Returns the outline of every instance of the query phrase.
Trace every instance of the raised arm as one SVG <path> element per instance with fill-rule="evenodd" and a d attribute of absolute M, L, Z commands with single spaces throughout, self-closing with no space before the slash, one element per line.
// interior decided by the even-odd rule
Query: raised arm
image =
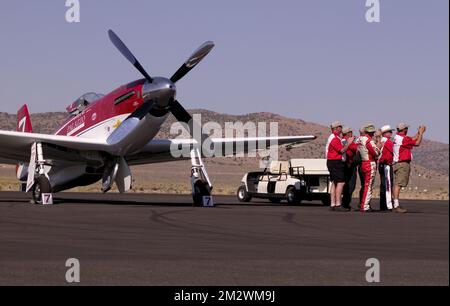
<path fill-rule="evenodd" d="M 426 126 L 420 126 L 418 130 L 418 133 L 412 138 L 415 142 L 415 146 L 420 146 L 423 140 L 423 136 L 426 131 Z"/>

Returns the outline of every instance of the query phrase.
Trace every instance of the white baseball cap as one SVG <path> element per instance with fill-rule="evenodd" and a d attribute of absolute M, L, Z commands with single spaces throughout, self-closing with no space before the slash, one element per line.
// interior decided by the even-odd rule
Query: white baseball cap
<path fill-rule="evenodd" d="M 391 132 L 395 131 L 391 128 L 391 127 L 390 125 L 386 125 L 382 127 L 381 130 L 382 133 Z"/>

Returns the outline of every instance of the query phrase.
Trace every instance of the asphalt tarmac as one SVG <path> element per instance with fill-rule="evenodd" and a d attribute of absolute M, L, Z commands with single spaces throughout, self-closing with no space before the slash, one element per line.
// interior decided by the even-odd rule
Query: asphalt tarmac
<path fill-rule="evenodd" d="M 127 194 L 57 194 L 56 205 L 44 207 L 30 204 L 26 195 L 18 193 L 0 193 L 0 285 L 66 285 L 66 259 L 77 258 L 81 266 L 81 285 L 173 285 L 177 286 L 200 285 L 228 286 L 233 285 L 373 285 L 366 282 L 366 261 L 371 257 L 380 261 L 380 285 L 449 285 L 449 202 L 405 201 L 403 205 L 411 211 L 407 214 L 379 213 L 362 214 L 358 212 L 343 213 L 333 212 L 317 203 L 295 206 L 269 203 L 263 200 L 249 204 L 239 204 L 234 197 L 215 196 L 216 208 L 192 208 L 190 196 Z"/>

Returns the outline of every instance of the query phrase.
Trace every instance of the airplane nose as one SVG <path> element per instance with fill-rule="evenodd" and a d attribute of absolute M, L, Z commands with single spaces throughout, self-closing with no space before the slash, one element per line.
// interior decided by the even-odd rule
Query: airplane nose
<path fill-rule="evenodd" d="M 168 79 L 156 77 L 154 78 L 152 83 L 146 82 L 143 87 L 142 92 L 142 96 L 145 102 L 151 100 L 156 103 L 158 108 L 167 108 L 172 100 L 176 97 L 176 87 L 174 83 Z"/>

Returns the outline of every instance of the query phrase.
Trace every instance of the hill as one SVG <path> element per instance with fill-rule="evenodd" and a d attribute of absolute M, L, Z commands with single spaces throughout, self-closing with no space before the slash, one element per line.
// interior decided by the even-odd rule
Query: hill
<path fill-rule="evenodd" d="M 251 122 L 255 123 L 262 122 L 278 122 L 279 135 L 316 135 L 319 139 L 287 152 L 281 149 L 280 158 L 300 157 L 309 158 L 324 158 L 324 148 L 329 131 L 327 127 L 318 124 L 290 118 L 271 113 L 256 113 L 241 115 L 233 115 L 223 114 L 201 109 L 193 109 L 191 113 L 202 114 L 202 123 L 213 122 L 218 122 L 223 128 L 226 122 L 240 122 L 244 123 Z M 421 147 L 414 149 L 415 165 L 422 167 L 425 174 L 433 172 L 443 175 L 448 176 L 449 172 L 449 145 L 442 143 L 433 141 L 425 140 Z M 58 126 L 64 122 L 67 114 L 60 112 L 54 112 L 50 113 L 44 113 L 32 114 L 31 117 L 34 131 L 40 133 L 52 133 L 57 130 Z M 4 113 L 0 113 L 0 129 L 7 130 L 15 130 L 16 124 L 16 116 Z M 157 137 L 162 138 L 170 138 L 170 125 L 176 121 L 171 115 L 164 125 Z"/>

